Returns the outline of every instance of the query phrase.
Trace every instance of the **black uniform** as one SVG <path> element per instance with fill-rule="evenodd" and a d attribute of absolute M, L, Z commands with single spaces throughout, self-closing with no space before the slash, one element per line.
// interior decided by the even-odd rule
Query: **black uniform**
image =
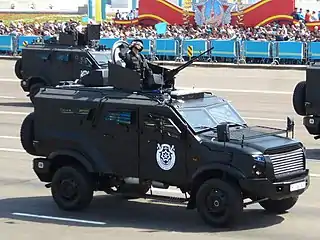
<path fill-rule="evenodd" d="M 131 70 L 135 71 L 140 74 L 141 78 L 141 79 L 145 79 L 146 75 L 146 73 L 150 72 L 150 70 L 146 60 L 142 54 L 138 53 L 137 55 L 131 50 L 127 53 L 119 53 L 120 58 L 125 62 L 126 66 L 126 68 L 133 69 Z"/>

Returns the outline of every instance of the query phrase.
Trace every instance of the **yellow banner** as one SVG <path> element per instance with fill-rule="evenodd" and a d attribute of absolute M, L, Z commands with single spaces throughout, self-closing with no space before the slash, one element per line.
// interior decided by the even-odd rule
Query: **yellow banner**
<path fill-rule="evenodd" d="M 102 13 L 101 4 L 101 0 L 95 0 L 95 21 L 97 22 L 101 22 L 102 20 Z"/>

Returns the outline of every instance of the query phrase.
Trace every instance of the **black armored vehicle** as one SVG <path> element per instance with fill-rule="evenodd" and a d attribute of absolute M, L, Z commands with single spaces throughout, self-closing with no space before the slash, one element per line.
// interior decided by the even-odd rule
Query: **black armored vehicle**
<path fill-rule="evenodd" d="M 73 31 L 59 33 L 59 38 L 55 37 L 26 45 L 26 47 L 22 49 L 22 58 L 17 60 L 15 67 L 15 73 L 17 78 L 21 79 L 21 86 L 24 91 L 29 93 L 30 100 L 33 102 L 33 98 L 40 88 L 46 86 L 55 86 L 63 83 L 74 81 L 79 78 L 85 73 L 89 72 L 100 71 L 107 68 L 107 63 L 110 59 L 111 55 L 111 51 L 98 44 L 100 37 L 100 25 L 88 25 L 84 34 Z"/>
<path fill-rule="evenodd" d="M 298 115 L 303 116 L 303 124 L 307 130 L 311 135 L 315 135 L 315 139 L 320 139 L 320 98 L 319 94 L 320 84 L 320 65 L 314 64 L 316 65 L 311 65 L 307 67 L 306 72 L 306 80 L 300 82 L 296 85 L 293 93 L 293 97 L 292 101 L 293 105 L 295 111 Z"/>
<path fill-rule="evenodd" d="M 33 169 L 39 180 L 46 183 L 46 187 L 50 188 L 54 200 L 60 208 L 68 211 L 84 209 L 91 203 L 95 190 L 128 198 L 149 198 L 162 199 L 166 196 L 153 193 L 156 188 L 178 187 L 186 197 L 169 198 L 184 203 L 187 209 L 197 209 L 200 215 L 207 224 L 214 226 L 229 226 L 241 218 L 242 210 L 249 204 L 258 203 L 268 211 L 276 214 L 283 213 L 295 205 L 299 196 L 304 193 L 310 184 L 309 171 L 306 166 L 305 148 L 301 142 L 293 139 L 294 123 L 289 117 L 285 129 L 278 129 L 261 126 L 248 126 L 246 122 L 228 101 L 210 92 L 175 88 L 175 75 L 185 67 L 191 64 L 193 60 L 175 69 L 169 69 L 148 63 L 152 70 L 146 79 L 140 79 L 140 75 L 116 63 L 112 55 L 112 61 L 108 63 L 109 72 L 107 84 L 102 87 L 89 87 L 82 85 L 72 85 L 41 88 L 34 98 L 34 111 L 25 118 L 21 126 L 21 142 L 24 149 L 33 156 Z"/>

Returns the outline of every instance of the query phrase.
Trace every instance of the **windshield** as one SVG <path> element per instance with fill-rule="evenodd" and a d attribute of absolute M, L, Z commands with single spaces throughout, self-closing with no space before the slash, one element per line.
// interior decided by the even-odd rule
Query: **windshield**
<path fill-rule="evenodd" d="M 106 51 L 100 52 L 90 51 L 90 52 L 95 59 L 99 64 L 99 65 L 103 65 L 108 64 L 108 61 L 111 60 L 111 53 L 110 51 Z"/>
<path fill-rule="evenodd" d="M 232 124 L 242 125 L 246 124 L 246 123 L 232 106 L 226 102 L 215 104 L 212 105 L 199 107 L 200 106 L 194 107 L 182 107 L 177 109 L 182 116 L 193 129 L 196 132 L 202 131 L 205 129 L 215 128 L 219 124 L 223 122 L 228 122 Z"/>

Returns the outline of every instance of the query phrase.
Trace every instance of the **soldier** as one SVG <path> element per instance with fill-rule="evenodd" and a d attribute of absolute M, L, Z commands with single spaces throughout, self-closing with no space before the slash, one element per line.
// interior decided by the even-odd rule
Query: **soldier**
<path fill-rule="evenodd" d="M 119 56 L 125 63 L 126 64 L 126 68 L 133 69 L 131 70 L 135 71 L 140 74 L 141 78 L 141 79 L 145 79 L 145 75 L 146 71 L 150 72 L 151 71 L 144 56 L 140 53 L 143 49 L 143 41 L 139 39 L 135 39 L 135 41 L 134 39 L 129 47 L 130 51 L 126 53 L 121 52 L 120 50 Z"/>

